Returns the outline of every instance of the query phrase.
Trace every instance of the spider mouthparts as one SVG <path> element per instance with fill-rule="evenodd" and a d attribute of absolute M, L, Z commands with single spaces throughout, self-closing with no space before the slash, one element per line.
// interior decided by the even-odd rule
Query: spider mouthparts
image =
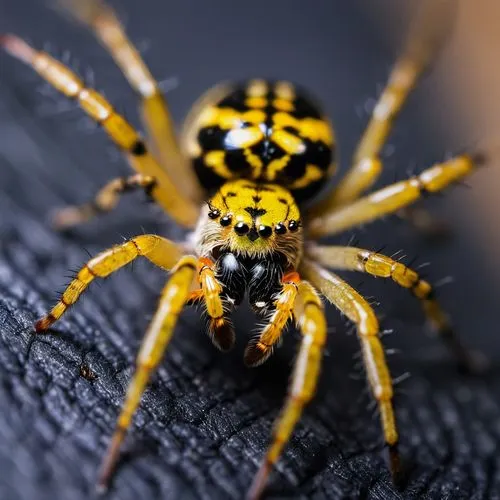
<path fill-rule="evenodd" d="M 235 335 L 233 327 L 230 322 L 223 318 L 213 318 L 210 323 L 210 331 L 212 340 L 215 346 L 222 351 L 229 351 L 233 347 L 235 340 Z"/>
<path fill-rule="evenodd" d="M 246 366 L 251 367 L 255 367 L 260 365 L 266 361 L 272 352 L 272 348 L 268 346 L 257 340 L 253 341 L 250 341 L 245 350 L 244 355 L 244 362 Z"/>

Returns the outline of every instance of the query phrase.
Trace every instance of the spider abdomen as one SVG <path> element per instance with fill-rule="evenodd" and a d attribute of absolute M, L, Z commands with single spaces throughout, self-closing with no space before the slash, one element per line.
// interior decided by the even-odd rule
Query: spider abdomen
<path fill-rule="evenodd" d="M 252 80 L 238 85 L 217 86 L 202 97 L 187 119 L 184 134 L 184 148 L 191 159 L 198 178 L 207 190 L 215 190 L 228 180 L 243 178 L 256 181 L 275 183 L 290 190 L 298 202 L 309 199 L 320 189 L 333 170 L 335 140 L 332 127 L 319 108 L 303 91 L 285 81 L 271 82 L 260 80 Z"/>

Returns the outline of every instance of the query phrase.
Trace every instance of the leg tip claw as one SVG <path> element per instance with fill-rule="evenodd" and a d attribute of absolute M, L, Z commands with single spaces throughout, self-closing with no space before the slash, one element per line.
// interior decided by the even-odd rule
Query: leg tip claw
<path fill-rule="evenodd" d="M 43 333 L 47 331 L 53 322 L 51 318 L 49 317 L 43 317 L 34 323 L 34 327 L 35 333 Z"/>
<path fill-rule="evenodd" d="M 407 471 L 404 469 L 397 443 L 388 446 L 388 458 L 389 468 L 393 483 L 396 488 L 400 491 L 404 490 L 406 486 L 407 480 Z"/>
<path fill-rule="evenodd" d="M 30 64 L 33 59 L 35 52 L 25 41 L 18 37 L 14 35 L 10 34 L 0 34 L 0 46 L 8 53 L 12 56 L 28 64 Z"/>
<path fill-rule="evenodd" d="M 261 497 L 267 482 L 268 477 L 271 470 L 271 466 L 266 460 L 261 466 L 258 471 L 252 482 L 250 489 L 249 489 L 245 498 L 247 500 L 259 500 Z"/>
<path fill-rule="evenodd" d="M 96 493 L 98 496 L 102 496 L 107 493 L 108 489 L 108 485 L 103 482 L 99 481 L 96 486 Z"/>
<path fill-rule="evenodd" d="M 66 207 L 58 210 L 53 213 L 50 218 L 50 222 L 53 229 L 61 232 L 66 231 L 83 222 L 81 215 L 77 208 L 73 207 Z"/>

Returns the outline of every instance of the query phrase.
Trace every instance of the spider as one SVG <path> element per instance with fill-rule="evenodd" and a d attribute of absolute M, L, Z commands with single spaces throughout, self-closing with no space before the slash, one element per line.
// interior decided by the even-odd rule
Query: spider
<path fill-rule="evenodd" d="M 487 160 L 482 153 L 462 154 L 427 169 L 418 175 L 366 195 L 383 169 L 380 154 L 397 114 L 438 48 L 440 37 L 424 35 L 422 16 L 392 71 L 356 151 L 351 168 L 326 198 L 305 208 L 335 171 L 335 136 L 331 125 L 316 103 L 302 89 L 288 82 L 256 79 L 237 84 L 221 84 L 207 92 L 190 111 L 178 141 L 165 98 L 110 7 L 99 0 L 67 0 L 65 5 L 76 18 L 88 25 L 115 60 L 138 95 L 149 141 L 145 141 L 102 95 L 89 88 L 71 70 L 45 52 L 38 51 L 13 34 L 0 36 L 0 46 L 29 66 L 64 95 L 75 100 L 123 152 L 136 173 L 130 177 L 115 179 L 104 186 L 90 203 L 61 210 L 54 221 L 59 229 L 71 227 L 114 208 L 124 192 L 143 189 L 180 225 L 191 230 L 185 242 L 175 242 L 154 234 L 140 235 L 95 256 L 84 265 L 49 312 L 35 323 L 36 332 L 45 332 L 72 306 L 95 278 L 105 278 L 141 256 L 170 273 L 139 352 L 134 373 L 98 479 L 98 486 L 106 488 L 116 465 L 120 447 L 149 380 L 167 348 L 182 309 L 188 304 L 201 303 L 207 311 L 208 333 L 216 347 L 227 352 L 236 338 L 229 314 L 246 296 L 254 311 L 267 321 L 257 337 L 248 342 L 244 356 L 245 365 L 255 367 L 268 359 L 290 320 L 295 322 L 302 336 L 286 401 L 274 425 L 271 443 L 249 490 L 248 499 L 260 498 L 272 468 L 282 453 L 304 409 L 315 393 L 327 332 L 322 296 L 356 325 L 368 381 L 379 408 L 384 439 L 389 449 L 391 471 L 395 477 L 399 472 L 398 435 L 392 400 L 394 390 L 379 335 L 379 323 L 371 306 L 353 287 L 326 268 L 357 271 L 392 280 L 418 298 L 429 321 L 450 347 L 462 365 L 471 368 L 474 359 L 455 336 L 448 318 L 437 302 L 431 285 L 405 264 L 374 251 L 348 246 L 323 246 L 320 239 L 405 209 L 427 193 L 436 193 L 467 176 Z"/>

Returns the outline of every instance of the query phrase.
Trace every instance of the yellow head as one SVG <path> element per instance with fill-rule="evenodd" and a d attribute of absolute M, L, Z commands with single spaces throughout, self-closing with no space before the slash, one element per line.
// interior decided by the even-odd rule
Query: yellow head
<path fill-rule="evenodd" d="M 288 190 L 277 185 L 258 183 L 246 180 L 238 180 L 225 183 L 210 200 L 200 222 L 199 250 L 201 255 L 209 256 L 217 246 L 245 256 L 265 259 L 271 253 L 278 252 L 284 255 L 291 266 L 296 266 L 302 254 L 302 227 L 299 210 L 293 197 Z"/>

